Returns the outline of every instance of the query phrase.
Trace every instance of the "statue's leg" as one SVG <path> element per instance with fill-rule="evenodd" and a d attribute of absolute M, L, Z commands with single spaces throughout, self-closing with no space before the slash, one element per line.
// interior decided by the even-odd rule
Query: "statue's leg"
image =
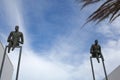
<path fill-rule="evenodd" d="M 98 53 L 94 52 L 92 53 L 92 57 L 96 58 L 98 62 L 99 64 L 100 62 Z"/>
<path fill-rule="evenodd" d="M 12 47 L 12 52 L 15 48 L 15 41 Z"/>
<path fill-rule="evenodd" d="M 15 48 L 15 47 L 19 46 L 19 43 L 16 41 L 14 41 L 12 48 L 12 52 Z"/>
<path fill-rule="evenodd" d="M 16 47 L 12 47 L 12 52 L 15 48 Z"/>
<path fill-rule="evenodd" d="M 100 54 L 101 59 L 102 57 L 102 61 L 104 61 L 104 58 L 101 52 Z"/>
<path fill-rule="evenodd" d="M 12 46 L 12 42 L 10 41 L 8 45 L 8 53 L 10 53 L 10 50 Z"/>
<path fill-rule="evenodd" d="M 9 45 L 8 49 L 8 53 L 10 53 L 10 51 L 11 47 Z"/>
<path fill-rule="evenodd" d="M 97 52 L 96 54 L 96 58 L 98 62 L 99 63 L 100 63 L 99 56 Z"/>

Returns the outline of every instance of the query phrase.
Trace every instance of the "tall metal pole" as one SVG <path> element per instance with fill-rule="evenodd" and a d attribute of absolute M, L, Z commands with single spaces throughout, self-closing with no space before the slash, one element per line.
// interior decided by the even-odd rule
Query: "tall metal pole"
<path fill-rule="evenodd" d="M 22 51 L 22 46 L 19 46 L 20 50 L 18 63 L 16 76 L 16 80 L 18 80 L 19 72 L 20 64 Z"/>
<path fill-rule="evenodd" d="M 106 79 L 107 80 L 108 80 L 108 79 L 105 66 L 104 61 L 102 60 L 104 71 Z"/>
<path fill-rule="evenodd" d="M 92 57 L 90 57 L 91 67 L 92 68 L 93 80 L 95 80 L 94 68 L 93 67 Z"/>
<path fill-rule="evenodd" d="M 4 52 L 2 62 L 0 72 L 0 80 L 1 80 L 2 73 L 5 60 L 6 54 L 6 50 L 8 46 L 6 46 Z"/>

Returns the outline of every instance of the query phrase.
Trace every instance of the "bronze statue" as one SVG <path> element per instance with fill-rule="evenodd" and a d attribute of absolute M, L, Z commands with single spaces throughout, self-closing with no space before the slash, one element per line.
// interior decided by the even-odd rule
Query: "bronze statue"
<path fill-rule="evenodd" d="M 104 60 L 101 52 L 101 47 L 98 43 L 98 40 L 95 40 L 95 43 L 91 46 L 90 51 L 90 52 L 92 55 L 92 57 L 96 58 L 98 62 L 99 63 L 100 63 L 99 58 L 100 56 L 104 62 Z"/>
<path fill-rule="evenodd" d="M 23 44 L 24 43 L 24 39 L 23 34 L 22 32 L 19 32 L 19 26 L 15 26 L 15 31 L 12 31 L 9 35 L 7 41 L 8 43 L 9 41 L 8 48 L 8 53 L 9 53 L 11 48 L 12 48 L 12 52 L 15 48 L 15 47 L 19 46 L 19 43 Z"/>

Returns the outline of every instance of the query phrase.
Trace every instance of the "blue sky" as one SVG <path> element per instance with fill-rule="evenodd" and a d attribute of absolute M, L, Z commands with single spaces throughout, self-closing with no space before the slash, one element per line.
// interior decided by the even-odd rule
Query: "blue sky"
<path fill-rule="evenodd" d="M 51 46 L 53 46 L 54 42 L 58 36 L 64 36 L 66 34 L 70 35 L 69 34 L 73 28 L 75 28 L 74 24 L 77 22 L 71 19 L 74 19 L 77 15 L 79 16 L 78 12 L 75 11 L 75 8 L 72 0 L 71 1 L 67 1 L 61 0 L 60 1 L 54 0 L 52 2 L 48 0 L 46 1 L 37 1 L 36 4 L 37 2 L 36 6 L 32 6 L 30 5 L 34 5 L 32 1 L 31 2 L 29 5 L 25 5 L 25 6 L 27 10 L 27 11 L 24 12 L 29 22 L 28 23 L 28 28 L 30 36 L 31 37 L 35 39 L 31 41 L 33 46 L 34 45 L 35 45 L 38 51 L 38 49 L 39 47 L 39 50 L 50 49 Z M 30 32 L 33 31 L 33 33 Z M 34 18 L 34 23 L 33 21 Z M 32 26 L 32 30 L 31 28 Z M 27 1 L 26 2 L 27 4 Z M 45 5 L 42 5 L 43 4 Z M 32 8 L 34 9 L 31 9 Z"/>
<path fill-rule="evenodd" d="M 88 23 L 85 27 L 81 29 L 81 27 L 85 22 L 87 18 L 87 17 L 102 3 L 91 6 L 86 7 L 83 11 L 79 9 L 81 8 L 79 4 L 73 0 L 8 0 L 4 0 L 0 1 L 0 23 L 1 27 L 0 32 L 0 40 L 3 44 L 4 46 L 7 45 L 7 36 L 9 35 L 10 31 L 13 31 L 15 25 L 19 25 L 20 27 L 20 31 L 24 33 L 25 42 L 23 46 L 23 57 L 21 63 L 20 80 L 81 80 L 92 80 L 92 76 L 91 71 L 89 60 L 89 49 L 91 45 L 95 41 L 93 40 L 98 39 L 102 47 L 102 51 L 104 56 L 106 59 L 106 64 L 108 73 L 109 73 L 116 67 L 120 64 L 119 59 L 120 56 L 115 56 L 120 54 L 119 48 L 120 46 L 119 29 L 120 31 L 119 24 L 119 18 L 115 20 L 112 24 L 107 23 L 107 21 L 105 21 L 96 25 L 95 24 L 94 22 Z M 97 79 L 100 80 L 104 78 L 104 76 L 101 71 L 100 65 L 95 61 L 96 66 L 95 64 L 97 75 Z M 13 52 L 13 54 L 9 54 L 10 59 L 13 62 L 14 68 L 17 63 L 17 54 Z M 111 63 L 115 63 L 112 65 L 111 67 Z M 85 76 L 88 75 L 88 77 Z"/>

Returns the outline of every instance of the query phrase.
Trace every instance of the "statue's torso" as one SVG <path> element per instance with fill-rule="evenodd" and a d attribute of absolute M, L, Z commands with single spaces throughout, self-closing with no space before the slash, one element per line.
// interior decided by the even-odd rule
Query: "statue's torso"
<path fill-rule="evenodd" d="M 100 46 L 98 45 L 94 45 L 92 46 L 93 52 L 98 53 L 100 52 Z"/>
<path fill-rule="evenodd" d="M 12 40 L 15 41 L 19 41 L 20 37 L 22 33 L 21 32 L 17 32 L 13 31 L 12 34 Z"/>

